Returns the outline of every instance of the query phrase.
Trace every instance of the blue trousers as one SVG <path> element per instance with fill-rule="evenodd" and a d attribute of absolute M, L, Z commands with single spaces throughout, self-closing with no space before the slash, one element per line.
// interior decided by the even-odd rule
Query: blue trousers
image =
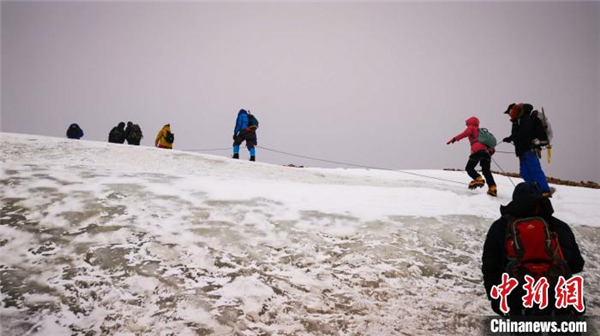
<path fill-rule="evenodd" d="M 540 161 L 534 151 L 527 151 L 520 159 L 520 174 L 525 182 L 537 182 L 543 192 L 550 191 L 550 188 L 546 180 L 546 177 L 541 167 Z"/>
<path fill-rule="evenodd" d="M 233 148 L 233 152 L 234 154 L 238 154 L 240 150 L 240 146 L 238 145 L 234 145 Z M 249 147 L 249 152 L 251 156 L 255 156 L 256 154 L 256 149 L 255 147 L 251 147 L 250 149 Z"/>

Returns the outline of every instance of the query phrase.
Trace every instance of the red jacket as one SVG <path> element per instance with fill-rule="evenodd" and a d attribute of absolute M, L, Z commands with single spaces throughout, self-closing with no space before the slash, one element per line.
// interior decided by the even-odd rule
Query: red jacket
<path fill-rule="evenodd" d="M 453 138 L 458 141 L 468 136 L 471 146 L 471 154 L 475 153 L 482 150 L 486 150 L 490 151 L 490 154 L 493 154 L 493 149 L 480 142 L 477 140 L 479 133 L 479 121 L 477 117 L 472 117 L 466 120 L 467 128 L 463 132 Z"/>

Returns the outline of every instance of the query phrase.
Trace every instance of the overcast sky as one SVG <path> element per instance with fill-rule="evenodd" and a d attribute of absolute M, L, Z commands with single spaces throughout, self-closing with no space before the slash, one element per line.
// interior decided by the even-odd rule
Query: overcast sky
<path fill-rule="evenodd" d="M 600 2 L 556 2 L 368 3 L 147 3 L 1 2 L 1 102 L 0 127 L 2 131 L 63 137 L 69 123 L 78 122 L 84 130 L 86 140 L 106 140 L 109 130 L 120 121 L 140 123 L 145 135 L 142 145 L 151 145 L 160 126 L 169 122 L 176 136 L 175 149 L 230 148 L 235 118 L 240 107 L 253 110 L 260 121 L 259 145 L 289 152 L 366 165 L 404 169 L 433 168 L 464 168 L 469 152 L 468 140 L 447 147 L 446 141 L 464 130 L 466 118 L 475 116 L 500 139 L 510 134 L 510 124 L 503 112 L 511 102 L 529 102 L 548 111 L 555 133 L 552 164 L 543 163 L 547 175 L 561 178 L 600 181 L 599 111 L 600 43 Z M 270 153 L 258 147 L 258 161 L 332 167 L 331 165 Z M 516 156 L 499 153 L 494 158 L 505 170 L 518 171 Z M 499 150 L 512 150 L 512 145 L 501 144 Z"/>

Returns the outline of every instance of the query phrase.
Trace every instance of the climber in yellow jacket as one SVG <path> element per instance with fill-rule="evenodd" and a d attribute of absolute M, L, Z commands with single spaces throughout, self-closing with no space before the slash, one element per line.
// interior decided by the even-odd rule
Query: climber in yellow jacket
<path fill-rule="evenodd" d="M 158 133 L 155 140 L 155 146 L 159 148 L 173 149 L 174 135 L 171 131 L 170 124 L 166 124 Z"/>

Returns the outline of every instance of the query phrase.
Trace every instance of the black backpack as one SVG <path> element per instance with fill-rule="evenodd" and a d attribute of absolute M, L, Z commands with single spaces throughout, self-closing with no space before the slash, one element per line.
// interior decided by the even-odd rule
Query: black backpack
<path fill-rule="evenodd" d="M 167 131 L 167 133 L 165 137 L 165 141 L 170 144 L 172 144 L 174 141 L 174 134 L 169 131 Z"/>
<path fill-rule="evenodd" d="M 143 138 L 143 134 L 139 125 L 137 124 L 135 124 L 131 126 L 131 129 L 129 135 L 129 139 L 132 140 L 138 141 L 142 139 Z"/>
<path fill-rule="evenodd" d="M 248 117 L 249 121 L 248 122 L 248 128 L 256 130 L 258 128 L 259 124 L 259 123 L 257 119 L 253 114 L 249 114 Z"/>
<path fill-rule="evenodd" d="M 67 137 L 72 139 L 74 138 L 78 138 L 79 136 L 79 126 L 75 124 L 71 124 L 67 131 Z"/>

